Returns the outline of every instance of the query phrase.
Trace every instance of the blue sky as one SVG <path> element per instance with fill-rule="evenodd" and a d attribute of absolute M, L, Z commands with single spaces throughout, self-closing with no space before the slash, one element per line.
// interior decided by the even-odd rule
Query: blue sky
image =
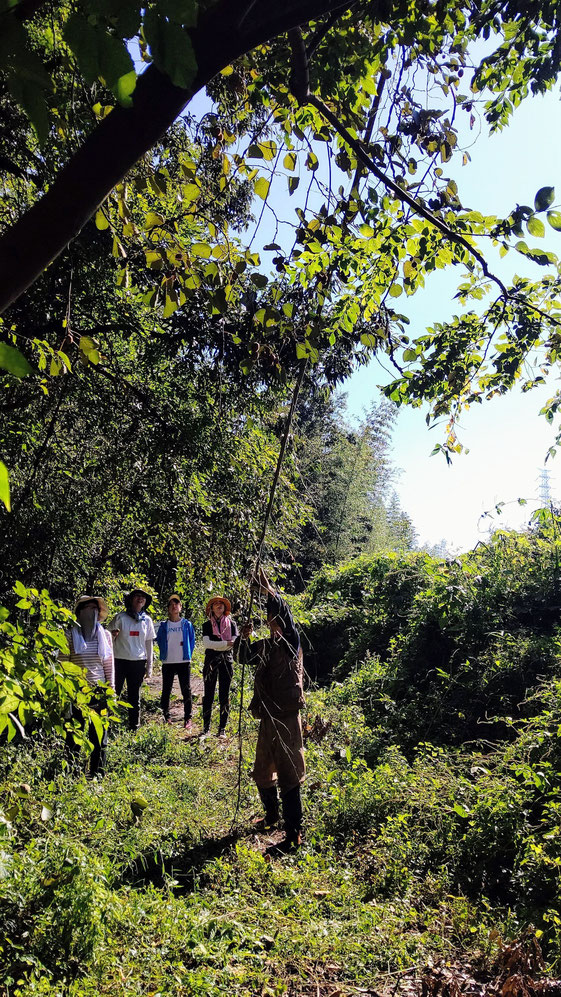
<path fill-rule="evenodd" d="M 444 538 L 451 548 L 462 550 L 485 538 L 489 525 L 503 527 L 524 525 L 537 502 L 539 472 L 548 449 L 553 443 L 557 430 L 538 414 L 545 401 L 560 388 L 559 378 L 551 379 L 546 386 L 524 394 L 515 390 L 507 396 L 471 408 L 462 419 L 461 441 L 470 452 L 457 457 L 450 468 L 441 456 L 429 456 L 434 445 L 444 437 L 438 428 L 427 429 L 424 409 L 401 409 L 394 438 L 394 462 L 401 470 L 396 488 L 403 506 L 414 521 L 421 542 L 432 544 Z M 542 186 L 556 187 L 556 203 L 561 202 L 561 109 L 558 90 L 543 97 L 529 98 L 517 111 L 508 129 L 490 137 L 483 132 L 470 150 L 472 162 L 450 171 L 458 183 L 463 204 L 490 214 L 506 215 L 516 203 L 532 204 L 535 193 Z M 445 319 L 458 311 L 458 303 L 452 300 L 459 278 L 459 272 L 451 269 L 436 273 L 424 289 L 399 308 L 411 318 L 410 335 L 419 335 L 432 321 Z M 355 373 L 343 387 L 347 391 L 349 411 L 356 417 L 380 395 L 376 385 L 388 382 L 388 375 L 376 360 L 369 367 Z M 541 271 L 514 252 L 493 266 L 504 278 L 515 272 L 532 276 Z M 561 502 L 561 456 L 547 462 L 553 498 Z M 549 229 L 544 240 L 530 239 L 532 245 L 540 244 L 561 256 L 561 234 Z M 507 503 L 499 517 L 481 520 L 481 514 L 501 501 Z M 516 501 L 519 496 L 531 500 L 528 507 L 521 508 Z"/>
<path fill-rule="evenodd" d="M 525 394 L 514 390 L 507 396 L 474 407 L 463 416 L 460 440 L 470 452 L 459 455 L 449 467 L 442 456 L 430 456 L 434 445 L 444 439 L 444 428 L 427 429 L 424 409 L 400 409 L 394 437 L 394 463 L 400 471 L 395 484 L 402 505 L 415 524 L 421 544 L 433 545 L 444 539 L 451 551 L 465 550 L 487 536 L 490 527 L 523 526 L 538 503 L 539 474 L 557 431 L 538 414 L 545 401 L 560 388 L 559 379 L 553 379 L 545 386 Z M 459 139 L 462 146 L 469 145 L 471 160 L 465 167 L 451 162 L 445 169 L 457 181 L 463 206 L 505 217 L 516 203 L 533 204 L 534 195 L 543 185 L 556 187 L 556 204 L 561 204 L 561 109 L 558 89 L 546 95 L 527 99 L 515 113 L 508 128 L 490 137 L 484 121 Z M 434 273 L 423 291 L 399 302 L 400 310 L 410 317 L 410 336 L 420 335 L 431 322 L 450 318 L 460 307 L 452 298 L 462 275 L 457 268 Z M 369 366 L 358 371 L 344 384 L 350 416 L 358 419 L 366 408 L 382 397 L 378 387 L 393 377 L 375 359 Z M 274 239 L 288 249 L 292 241 L 292 228 L 283 224 L 277 234 L 273 214 L 266 206 L 253 246 L 257 250 Z M 503 260 L 492 260 L 494 271 L 507 281 L 515 273 L 533 277 L 545 271 L 513 251 Z M 278 178 L 267 202 L 281 220 L 295 223 L 294 210 L 301 196 L 288 197 L 285 180 Z M 547 462 L 553 499 L 561 502 L 561 457 Z M 542 246 L 561 256 L 561 234 L 548 228 L 545 240 L 528 237 L 529 244 Z M 198 117 L 211 108 L 208 98 L 200 94 L 188 109 Z M 318 142 L 314 146 L 320 161 L 319 178 L 326 173 L 326 147 Z M 500 502 L 505 503 L 501 516 L 480 518 Z M 272 254 L 263 252 L 262 269 L 267 271 Z M 517 498 L 528 499 L 528 506 L 519 507 Z M 263 205 L 256 203 L 255 210 L 258 216 Z M 488 245 L 480 246 L 489 255 Z"/>

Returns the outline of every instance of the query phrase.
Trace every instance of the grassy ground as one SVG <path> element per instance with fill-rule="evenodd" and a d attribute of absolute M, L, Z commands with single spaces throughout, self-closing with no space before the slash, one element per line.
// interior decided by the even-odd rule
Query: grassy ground
<path fill-rule="evenodd" d="M 250 820 L 260 808 L 250 775 L 255 725 L 244 717 L 240 807 L 236 814 L 239 745 L 236 736 L 226 743 L 184 738 L 181 726 L 165 726 L 158 717 L 156 689 L 145 690 L 144 725 L 136 735 L 122 730 L 110 742 L 108 773 L 103 780 L 87 781 L 82 774 L 65 769 L 62 749 L 46 745 L 6 752 L 2 783 L 2 804 L 7 815 L 1 856 L 0 913 L 5 932 L 1 953 L 5 995 L 55 994 L 88 997 L 95 994 L 160 995 L 306 995 L 397 994 L 421 976 L 427 960 L 468 950 L 482 955 L 497 946 L 492 933 L 509 927 L 489 906 L 454 894 L 439 862 L 423 864 L 403 810 L 403 761 L 378 769 L 376 788 L 353 745 L 365 730 L 358 711 L 335 704 L 324 694 L 311 694 L 305 721 L 317 740 L 308 739 L 308 778 L 304 792 L 307 834 L 304 847 L 295 857 L 271 858 L 264 851 L 272 839 L 255 834 Z M 422 820 L 436 821 L 447 776 L 444 764 L 432 767 L 432 799 L 425 786 Z"/>

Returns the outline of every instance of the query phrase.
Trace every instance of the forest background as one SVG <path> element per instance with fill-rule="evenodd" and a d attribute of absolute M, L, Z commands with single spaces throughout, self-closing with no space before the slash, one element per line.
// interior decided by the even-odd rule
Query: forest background
<path fill-rule="evenodd" d="M 3 743 L 0 899 L 6 934 L 0 945 L 6 993 L 325 994 L 423 989 L 423 993 L 543 993 L 542 950 L 552 973 L 559 959 L 559 521 L 546 509 L 525 534 L 499 533 L 475 551 L 449 562 L 415 550 L 414 527 L 395 499 L 391 439 L 396 404 L 428 405 L 429 422 L 444 422 L 437 448 L 448 460 L 462 450 L 455 429 L 465 409 L 505 393 L 515 384 L 530 392 L 557 366 L 561 313 L 558 258 L 539 240 L 561 228 L 554 187 L 544 186 L 502 218 L 465 206 L 447 164 L 470 159 L 458 138 L 457 118 L 504 129 L 521 101 L 556 85 L 561 53 L 556 3 L 357 3 L 164 0 L 141 8 L 134 3 L 6 3 L 0 9 L 1 238 L 0 275 L 2 401 L 0 496 L 2 500 L 0 730 Z M 57 658 L 75 594 L 100 590 L 116 609 L 126 587 L 145 585 L 160 601 L 177 589 L 196 617 L 211 592 L 227 589 L 241 612 L 295 383 L 302 385 L 262 556 L 277 582 L 292 594 L 313 682 L 305 718 L 309 765 L 306 848 L 296 859 L 270 864 L 247 829 L 255 801 L 248 778 L 254 732 L 242 712 L 241 809 L 233 813 L 238 771 L 237 746 L 191 745 L 157 722 L 156 702 L 147 694 L 145 727 L 135 736 L 120 732 L 116 703 L 98 713 L 81 676 Z M 113 734 L 106 780 L 89 784 L 64 755 L 69 701 Z M 399 304 L 445 267 L 457 275 L 457 311 L 414 337 Z M 336 386 L 377 354 L 396 371 L 382 402 L 351 426 Z M 276 218 L 293 236 L 259 243 L 259 218 L 275 211 L 274 184 L 285 185 L 295 215 Z M 516 259 L 523 275 L 503 278 L 494 268 L 494 255 Z M 190 112 L 190 98 L 204 86 L 212 105 L 201 118 Z M 554 422 L 560 397 L 553 394 L 544 412 Z"/>

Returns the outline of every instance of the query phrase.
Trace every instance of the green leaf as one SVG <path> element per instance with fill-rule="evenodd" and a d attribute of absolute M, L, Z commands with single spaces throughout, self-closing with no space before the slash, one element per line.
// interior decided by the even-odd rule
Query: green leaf
<path fill-rule="evenodd" d="M 389 289 L 389 295 L 392 297 L 399 297 L 402 293 L 403 289 L 398 283 L 393 283 Z"/>
<path fill-rule="evenodd" d="M 64 38 L 74 54 L 80 69 L 89 83 L 93 84 L 99 79 L 103 80 L 123 105 L 129 107 L 132 103 L 130 96 L 136 84 L 136 74 L 131 57 L 123 41 L 98 26 L 94 26 L 78 14 L 72 14 L 66 23 L 64 30 Z"/>
<path fill-rule="evenodd" d="M 91 350 L 95 349 L 97 344 L 94 339 L 88 336 L 81 336 L 79 342 L 79 348 L 82 353 L 88 354 Z"/>
<path fill-rule="evenodd" d="M 296 164 L 296 156 L 294 152 L 288 152 L 285 156 L 283 160 L 283 164 L 285 168 L 291 171 L 294 171 Z"/>
<path fill-rule="evenodd" d="M 255 286 L 261 289 L 267 286 L 268 282 L 268 278 L 265 274 L 259 273 L 252 274 L 250 279 Z"/>
<path fill-rule="evenodd" d="M 8 76 L 7 82 L 8 88 L 14 99 L 22 108 L 28 116 L 35 131 L 40 145 L 44 146 L 48 140 L 50 123 L 49 118 L 49 112 L 42 87 L 32 80 L 14 76 Z"/>
<path fill-rule="evenodd" d="M 96 213 L 95 220 L 95 224 L 98 229 L 102 231 L 109 228 L 109 222 L 104 212 L 100 208 Z"/>
<path fill-rule="evenodd" d="M 547 213 L 547 220 L 551 227 L 558 231 L 561 231 L 561 212 L 554 210 L 549 210 Z"/>
<path fill-rule="evenodd" d="M 182 194 L 184 199 L 189 202 L 192 202 L 198 199 L 201 194 L 201 190 L 199 186 L 195 183 L 185 184 L 182 188 Z"/>
<path fill-rule="evenodd" d="M 154 62 L 159 69 L 168 75 L 174 85 L 186 89 L 190 86 L 197 72 L 197 65 L 191 38 L 185 29 L 178 24 L 169 21 L 151 9 L 145 14 L 144 25 L 144 33 Z"/>
<path fill-rule="evenodd" d="M 260 143 L 259 144 L 259 148 L 262 154 L 263 158 L 267 161 L 271 161 L 275 156 L 277 152 L 277 145 L 275 141 L 272 140 Z"/>
<path fill-rule="evenodd" d="M 33 372 L 32 368 L 23 354 L 16 348 L 8 345 L 4 343 L 0 343 L 0 368 L 8 371 L 12 374 L 21 378 Z"/>
<path fill-rule="evenodd" d="M 548 208 L 553 203 L 555 191 L 554 187 L 547 186 L 539 189 L 535 196 L 534 205 L 536 211 L 542 211 Z"/>
<path fill-rule="evenodd" d="M 316 171 L 319 166 L 319 162 L 318 158 L 314 152 L 310 150 L 308 153 L 306 160 L 306 166 L 308 170 L 312 171 Z"/>
<path fill-rule="evenodd" d="M 360 335 L 360 340 L 362 344 L 369 348 L 375 348 L 377 345 L 377 340 L 376 336 L 371 333 L 364 333 Z"/>
<path fill-rule="evenodd" d="M 11 509 L 9 479 L 8 471 L 4 463 L 0 460 L 0 500 L 5 506 L 9 513 Z"/>
<path fill-rule="evenodd" d="M 137 77 L 134 68 L 132 70 L 118 78 L 114 90 L 115 94 L 120 104 L 125 107 L 132 106 L 131 96 L 136 86 Z"/>
<path fill-rule="evenodd" d="M 190 247 L 190 251 L 192 255 L 207 259 L 211 258 L 212 252 L 211 247 L 206 243 L 195 243 Z"/>
<path fill-rule="evenodd" d="M 265 177 L 261 176 L 256 181 L 254 186 L 255 192 L 258 196 L 264 200 L 267 198 L 270 186 L 270 182 Z M 290 178 L 291 180 L 296 178 Z"/>
<path fill-rule="evenodd" d="M 162 225 L 164 221 L 164 217 L 162 214 L 155 212 L 148 212 L 145 218 L 145 222 L 144 226 L 147 231 L 155 227 Z"/>
<path fill-rule="evenodd" d="M 298 187 L 300 182 L 300 177 L 288 177 L 288 184 L 289 194 L 292 195 Z"/>
<path fill-rule="evenodd" d="M 462 818 L 465 819 L 469 818 L 470 814 L 468 810 L 458 803 L 454 803 L 453 807 L 454 811 Z"/>
<path fill-rule="evenodd" d="M 532 235 L 536 237 L 543 237 L 545 234 L 545 226 L 542 220 L 538 218 L 534 215 L 533 215 L 528 218 L 527 222 L 527 226 L 528 232 Z"/>
<path fill-rule="evenodd" d="M 45 143 L 49 130 L 49 114 L 44 94 L 45 90 L 51 87 L 50 79 L 40 59 L 29 46 L 27 33 L 23 25 L 13 17 L 3 17 L 0 29 L 0 64 L 6 75 L 7 86 L 13 98 L 23 109 L 30 119 L 41 144 Z"/>
<path fill-rule="evenodd" d="M 165 319 L 176 311 L 178 307 L 178 302 L 176 296 L 173 294 L 166 294 L 165 298 L 164 309 L 163 313 Z"/>
<path fill-rule="evenodd" d="M 140 5 L 138 0 L 96 0 L 96 9 L 108 22 L 115 30 L 118 35 L 127 38 L 132 38 L 138 31 L 140 27 Z"/>

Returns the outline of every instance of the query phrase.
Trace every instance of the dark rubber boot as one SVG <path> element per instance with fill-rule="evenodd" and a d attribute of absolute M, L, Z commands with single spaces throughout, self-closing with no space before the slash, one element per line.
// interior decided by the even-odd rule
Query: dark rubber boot
<path fill-rule="evenodd" d="M 283 814 L 285 830 L 285 838 L 277 847 L 277 852 L 286 853 L 296 850 L 301 845 L 302 813 L 302 807 L 301 800 L 300 787 L 299 785 L 286 792 L 281 794 Z"/>
<path fill-rule="evenodd" d="M 259 795 L 265 811 L 264 817 L 262 819 L 262 824 L 263 830 L 268 830 L 276 826 L 279 821 L 279 803 L 277 787 L 274 786 L 266 789 L 258 788 Z"/>

